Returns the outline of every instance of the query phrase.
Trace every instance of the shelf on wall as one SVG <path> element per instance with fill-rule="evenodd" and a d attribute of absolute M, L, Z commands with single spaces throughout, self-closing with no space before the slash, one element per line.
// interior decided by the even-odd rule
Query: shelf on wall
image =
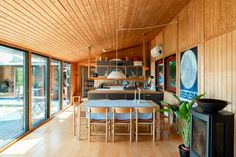
<path fill-rule="evenodd" d="M 140 68 L 144 68 L 146 66 L 123 66 L 109 65 L 98 65 L 95 67 L 115 67 L 120 68 L 118 67 L 126 68 L 124 67 L 128 68 L 132 68 L 135 67 Z"/>
<path fill-rule="evenodd" d="M 112 80 L 123 81 L 127 80 L 125 81 L 141 81 L 139 82 L 145 81 L 145 78 L 141 77 L 143 78 L 131 78 L 117 79 L 113 79 L 102 77 L 91 77 L 88 79 L 95 80 Z"/>

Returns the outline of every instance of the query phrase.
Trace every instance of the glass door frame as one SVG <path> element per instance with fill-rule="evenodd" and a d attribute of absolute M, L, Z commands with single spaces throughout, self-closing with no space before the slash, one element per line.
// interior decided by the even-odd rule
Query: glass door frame
<path fill-rule="evenodd" d="M 71 63 L 70 63 L 63 61 L 62 64 L 62 70 L 61 68 L 62 72 L 61 75 L 62 73 L 62 110 L 68 107 L 69 105 L 70 107 L 71 101 Z M 64 81 L 64 74 L 63 67 L 64 69 L 64 64 L 69 64 L 70 66 L 70 72 L 69 76 L 70 80 L 69 81 L 70 87 L 69 85 L 70 89 L 69 94 L 69 98 L 68 98 L 70 102 L 68 105 L 64 105 L 64 96 L 63 92 L 64 84 L 63 85 Z"/>
<path fill-rule="evenodd" d="M 10 141 L 11 142 L 7 144 L 2 147 L 0 147 L 0 153 L 6 147 L 7 147 L 12 143 L 14 142 L 21 137 L 26 134 L 29 130 L 30 129 L 29 124 L 29 95 L 28 91 L 29 87 L 29 80 L 28 76 L 29 68 L 28 64 L 29 62 L 29 52 L 25 50 L 11 46 L 0 43 L 0 46 L 14 50 L 19 51 L 23 54 L 23 88 L 23 126 L 24 131 L 15 137 L 14 136 L 14 140 Z"/>
<path fill-rule="evenodd" d="M 50 117 L 50 91 L 49 93 L 50 87 L 50 58 L 47 56 L 42 55 L 37 53 L 31 52 L 30 51 L 29 58 L 29 69 L 30 67 L 29 74 L 29 99 L 30 99 L 29 103 L 30 107 L 29 114 L 29 126 L 30 130 L 37 127 L 41 126 L 41 124 L 48 120 Z M 46 76 L 45 80 L 47 81 L 45 85 L 46 85 L 46 90 L 45 88 L 46 94 L 45 93 L 46 101 L 46 108 L 45 119 L 38 122 L 34 125 L 33 126 L 32 107 L 32 75 L 32 57 L 33 55 L 40 56 L 45 58 L 47 63 L 46 62 L 47 67 L 45 68 L 47 76 Z"/>
<path fill-rule="evenodd" d="M 63 102 L 62 98 L 63 100 L 62 86 L 63 80 L 62 82 L 63 78 L 62 79 L 63 75 L 63 62 L 60 60 L 54 58 L 50 58 L 49 60 L 50 66 L 49 70 L 50 69 L 49 73 L 50 71 L 50 79 L 49 77 L 50 85 L 49 100 L 50 108 L 49 106 L 50 110 L 49 108 L 50 117 L 54 116 L 55 115 L 63 109 L 62 106 L 63 108 Z M 60 108 L 58 112 L 54 113 L 51 113 L 52 108 L 51 97 L 52 84 L 51 83 L 52 79 L 51 81 L 52 77 L 51 66 L 51 63 L 54 61 L 58 61 L 60 63 L 59 76 L 59 104 Z"/>

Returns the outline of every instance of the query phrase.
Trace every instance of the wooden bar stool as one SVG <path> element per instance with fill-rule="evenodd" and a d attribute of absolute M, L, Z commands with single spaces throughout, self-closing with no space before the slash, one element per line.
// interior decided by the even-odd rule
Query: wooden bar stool
<path fill-rule="evenodd" d="M 108 119 L 108 114 L 109 108 L 103 107 L 99 108 L 91 107 L 92 108 L 88 108 L 88 139 L 89 143 L 91 140 L 91 136 L 94 136 L 105 135 L 106 138 L 105 139 L 106 143 L 108 140 L 108 124 L 109 126 Z M 95 126 L 93 125 L 105 125 L 105 134 L 92 134 L 91 131 L 91 126 Z M 93 119 L 91 119 L 91 114 L 105 114 L 105 120 Z"/>
<path fill-rule="evenodd" d="M 114 143 L 115 137 L 115 135 L 129 135 L 130 137 L 130 142 L 132 142 L 132 135 L 133 131 L 132 126 L 133 125 L 132 120 L 132 116 L 133 108 L 113 108 L 112 110 L 113 114 L 112 125 L 112 140 Z M 129 133 L 115 133 L 115 125 L 123 125 L 127 126 L 127 123 L 129 128 Z M 115 119 L 115 114 L 129 114 L 129 119 L 123 120 Z"/>
<path fill-rule="evenodd" d="M 144 108 L 136 108 L 136 127 L 135 131 L 136 139 L 136 143 L 138 140 L 138 135 L 152 135 L 153 137 L 153 143 L 155 140 L 155 130 L 156 124 L 155 126 L 156 120 L 155 113 L 156 108 L 154 107 L 146 107 Z M 138 127 L 140 126 L 138 125 L 145 125 L 153 127 L 151 128 L 151 132 L 141 133 L 137 132 L 139 131 Z M 152 114 L 152 118 L 150 119 L 139 119 L 139 115 L 140 113 L 143 114 Z"/>

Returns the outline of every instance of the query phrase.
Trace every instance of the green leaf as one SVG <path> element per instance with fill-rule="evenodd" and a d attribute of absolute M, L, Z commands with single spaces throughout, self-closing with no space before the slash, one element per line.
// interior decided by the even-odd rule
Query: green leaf
<path fill-rule="evenodd" d="M 186 105 L 187 109 L 190 110 L 191 110 L 192 106 L 192 104 L 188 102 Z"/>
<path fill-rule="evenodd" d="M 161 104 L 164 105 L 172 105 L 167 102 L 163 100 L 164 101 L 160 101 Z"/>
<path fill-rule="evenodd" d="M 162 108 L 164 109 L 156 110 L 156 112 L 164 113 L 165 112 L 173 112 L 168 108 Z"/>
<path fill-rule="evenodd" d="M 173 105 L 169 105 L 169 108 L 174 112 L 180 111 L 179 110 L 179 108 L 177 106 Z"/>
<path fill-rule="evenodd" d="M 200 99 L 205 96 L 205 92 L 202 94 L 197 95 L 194 99 L 194 101 L 196 101 Z"/>
<path fill-rule="evenodd" d="M 189 112 L 187 111 L 189 111 L 187 107 L 187 102 L 184 102 L 180 105 L 179 110 L 180 117 L 185 118 Z"/>

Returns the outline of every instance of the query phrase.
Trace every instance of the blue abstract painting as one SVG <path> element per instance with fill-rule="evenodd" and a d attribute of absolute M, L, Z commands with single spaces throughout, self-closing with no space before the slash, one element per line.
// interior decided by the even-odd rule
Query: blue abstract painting
<path fill-rule="evenodd" d="M 192 100 L 198 93 L 198 58 L 197 47 L 195 47 L 193 48 L 188 50 L 181 53 L 180 70 L 180 96 L 181 100 Z"/>

